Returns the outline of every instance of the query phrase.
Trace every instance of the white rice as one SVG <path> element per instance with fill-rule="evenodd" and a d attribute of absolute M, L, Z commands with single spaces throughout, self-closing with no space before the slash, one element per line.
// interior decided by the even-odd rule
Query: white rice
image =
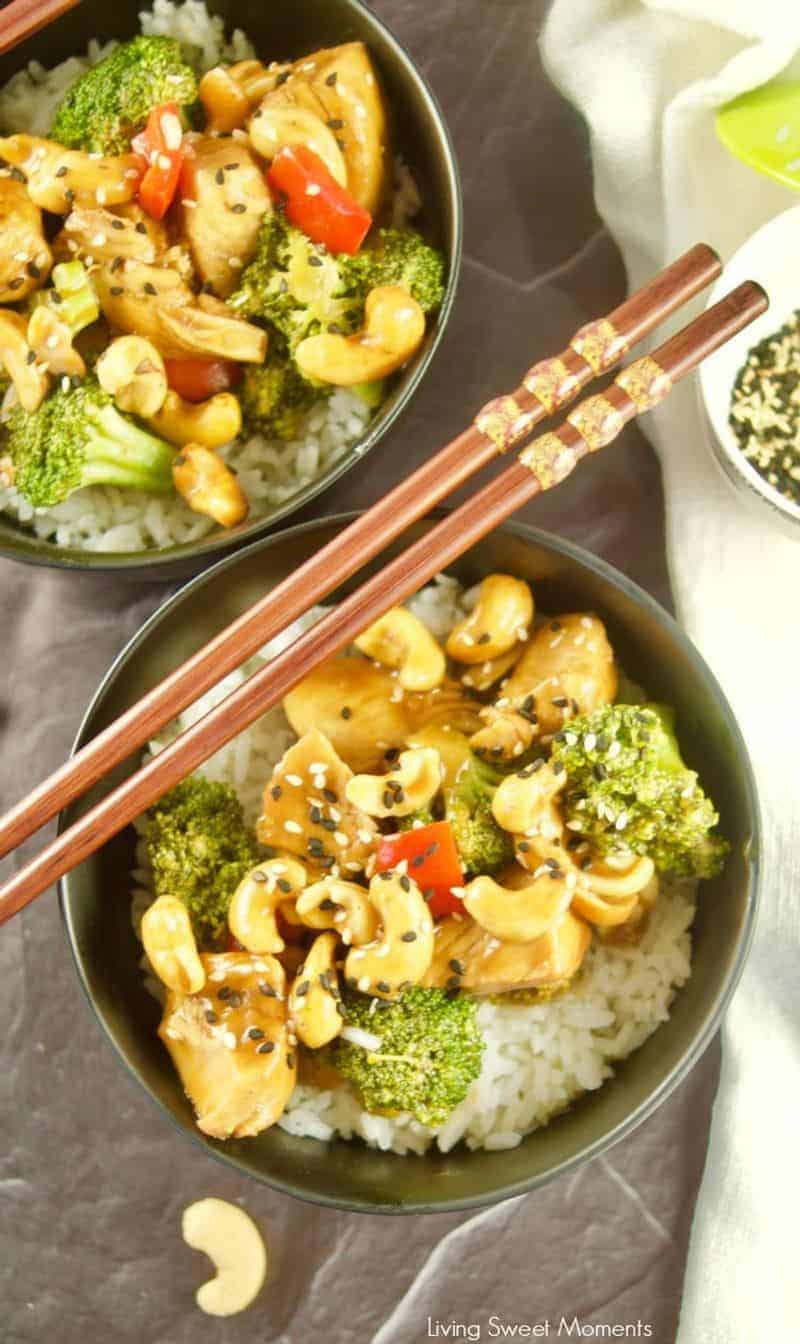
<path fill-rule="evenodd" d="M 640 1046 L 668 1018 L 670 1002 L 691 973 L 690 929 L 695 909 L 695 883 L 662 881 L 658 899 L 638 946 L 612 946 L 595 941 L 572 988 L 552 1000 L 536 1004 L 481 1002 L 477 1018 L 485 1043 L 482 1070 L 465 1099 L 441 1127 L 428 1128 L 409 1116 L 383 1117 L 366 1112 L 348 1086 L 330 1090 L 298 1084 L 279 1123 L 288 1133 L 324 1140 L 359 1137 L 372 1147 L 401 1154 L 424 1152 L 433 1142 L 444 1153 L 461 1141 L 471 1148 L 503 1149 L 513 1147 L 588 1090 L 597 1090 L 613 1073 L 615 1064 Z M 235 786 L 249 821 L 255 821 L 270 772 L 295 737 L 281 708 L 274 708 L 204 765 L 202 773 Z M 474 600 L 474 592 L 465 593 L 455 579 L 441 575 L 407 604 L 441 640 Z M 319 608 L 268 646 L 256 658 L 209 693 L 149 747 L 154 754 L 319 617 Z M 145 845 L 139 840 L 131 916 L 138 936 L 142 914 L 153 899 Z M 160 998 L 161 990 L 144 957 L 142 963 L 148 987 Z"/>
<path fill-rule="evenodd" d="M 196 542 L 216 529 L 214 521 L 191 511 L 178 494 L 164 497 L 106 487 L 90 487 L 76 492 L 55 509 L 34 509 L 13 486 L 4 485 L 0 475 L 0 510 L 30 529 L 38 538 L 85 551 L 123 553 Z M 320 401 L 304 418 L 297 438 L 288 442 L 257 435 L 221 450 L 228 464 L 235 469 L 250 503 L 250 518 L 262 517 L 326 473 L 363 434 L 372 413 L 354 393 L 339 388 L 329 399 Z M 60 100 L 74 79 L 113 50 L 114 41 L 101 45 L 93 39 L 84 58 L 72 57 L 50 71 L 33 61 L 0 89 L 0 132 L 26 132 L 46 135 Z M 256 54 L 247 36 L 237 29 L 227 41 L 222 18 L 210 15 L 200 0 L 176 4 L 168 0 L 156 0 L 152 10 L 139 15 L 143 33 L 172 36 L 180 41 L 186 58 L 203 71 L 223 61 L 235 62 Z M 416 189 L 409 172 L 399 163 L 395 206 L 399 222 L 413 214 Z"/>

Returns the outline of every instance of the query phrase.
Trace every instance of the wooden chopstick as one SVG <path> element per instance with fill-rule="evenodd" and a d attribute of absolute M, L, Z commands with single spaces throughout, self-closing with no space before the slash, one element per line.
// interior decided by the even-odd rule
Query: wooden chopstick
<path fill-rule="evenodd" d="M 10 852 L 116 765 L 151 739 L 171 720 L 311 606 L 320 601 L 498 454 L 526 436 L 536 424 L 569 402 L 598 374 L 610 369 L 626 351 L 718 276 L 722 265 L 711 248 L 698 243 L 605 317 L 578 331 L 562 355 L 534 364 L 513 394 L 495 399 L 480 411 L 471 425 L 416 471 L 160 683 L 0 819 L 0 857 Z M 508 410 L 513 405 L 513 436 L 508 431 Z"/>
<path fill-rule="evenodd" d="M 78 4 L 81 0 L 12 0 L 0 12 L 0 54 L 8 51 L 52 22 L 66 12 Z"/>
<path fill-rule="evenodd" d="M 629 420 L 659 403 L 675 383 L 766 309 L 768 300 L 761 287 L 748 280 L 657 349 L 621 372 L 607 390 L 578 404 L 559 428 L 534 440 L 507 469 L 333 609 L 302 636 L 65 831 L 0 891 L 0 924 L 8 919 L 64 874 L 84 860 L 273 705 L 316 665 L 343 647 L 388 607 L 399 603 L 529 499 L 563 480 L 583 456 L 611 443 Z M 510 433 L 514 411 L 507 405 L 504 418 Z M 498 433 L 504 414 L 498 411 Z"/>

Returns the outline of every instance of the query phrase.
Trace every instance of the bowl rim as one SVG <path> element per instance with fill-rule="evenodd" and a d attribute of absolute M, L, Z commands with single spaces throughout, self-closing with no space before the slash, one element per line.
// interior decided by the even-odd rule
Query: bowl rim
<path fill-rule="evenodd" d="M 748 499 L 764 504 L 791 535 L 797 536 L 800 523 L 800 504 L 790 500 L 773 487 L 743 455 L 728 424 L 727 417 L 733 385 L 727 386 L 727 401 L 724 422 L 718 413 L 720 398 L 713 393 L 708 360 L 700 365 L 697 383 L 697 394 L 703 414 L 704 424 L 716 462 L 729 482 L 735 486 L 745 486 Z M 773 215 L 749 234 L 728 259 L 725 270 L 712 287 L 705 305 L 707 311 L 730 290 L 732 268 L 764 254 L 771 233 L 785 231 L 789 226 L 789 216 L 795 216 L 795 225 L 800 221 L 800 205 L 794 205 Z M 759 336 L 745 345 L 748 351 L 764 337 Z M 769 319 L 771 308 L 767 308 L 759 322 Z M 776 319 L 773 330 L 786 319 Z"/>
<path fill-rule="evenodd" d="M 196 542 L 132 552 L 83 551 L 74 547 L 60 548 L 54 541 L 44 541 L 42 551 L 27 552 L 24 543 L 28 536 L 37 543 L 41 540 L 28 532 L 27 525 L 19 524 L 23 545 L 16 547 L 0 534 L 0 557 L 39 567 L 90 573 L 124 573 L 169 581 L 177 568 L 213 563 L 218 557 L 247 547 L 319 497 L 377 446 L 394 427 L 417 391 L 429 369 L 449 322 L 458 289 L 463 255 L 464 213 L 463 192 L 457 155 L 450 130 L 439 101 L 417 61 L 382 18 L 363 0 L 346 0 L 382 38 L 414 84 L 442 152 L 446 170 L 447 198 L 453 218 L 443 243 L 448 257 L 448 273 L 443 300 L 427 333 L 427 341 L 414 368 L 397 391 L 396 398 L 380 423 L 368 423 L 364 432 L 328 470 L 269 513 L 253 520 L 235 538 L 219 529 Z M 0 523 L 16 529 L 15 521 L 0 512 Z"/>
<path fill-rule="evenodd" d="M 693 1040 L 652 1093 L 606 1133 L 547 1170 L 488 1192 L 435 1203 L 419 1201 L 401 1205 L 357 1199 L 347 1200 L 299 1189 L 289 1180 L 253 1171 L 246 1161 L 212 1143 L 194 1127 L 185 1127 L 150 1089 L 125 1056 L 93 999 L 80 957 L 70 907 L 70 873 L 58 881 L 58 899 L 64 931 L 81 988 L 95 1018 L 119 1063 L 173 1128 L 215 1160 L 262 1185 L 314 1205 L 367 1214 L 399 1215 L 454 1212 L 489 1206 L 532 1191 L 559 1177 L 569 1174 L 622 1141 L 650 1116 L 687 1076 L 708 1047 L 720 1025 L 739 982 L 751 948 L 762 885 L 762 851 L 763 817 L 749 752 L 730 703 L 706 660 L 677 621 L 656 599 L 620 570 L 573 542 L 522 522 L 510 521 L 495 529 L 570 559 L 617 588 L 660 622 L 713 690 L 739 758 L 753 827 L 747 867 L 747 903 L 735 956 L 713 1004 L 708 1009 Z M 364 511 L 352 511 L 308 520 L 262 538 L 226 557 L 188 580 L 160 603 L 111 663 L 88 704 L 71 747 L 71 757 L 83 743 L 97 708 L 122 668 L 187 595 L 247 557 L 281 543 L 308 535 L 320 528 L 343 528 Z M 58 816 L 58 834 L 65 828 L 65 812 Z M 436 509 L 431 516 L 442 516 L 450 510 Z"/>

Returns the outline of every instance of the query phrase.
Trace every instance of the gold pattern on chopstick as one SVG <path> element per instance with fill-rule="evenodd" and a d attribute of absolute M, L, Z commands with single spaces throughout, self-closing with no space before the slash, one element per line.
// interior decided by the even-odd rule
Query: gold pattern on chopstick
<path fill-rule="evenodd" d="M 605 372 L 627 351 L 629 345 L 609 320 L 604 318 L 591 322 L 580 329 L 570 342 L 571 349 L 581 356 L 590 367 L 595 375 Z"/>
<path fill-rule="evenodd" d="M 493 442 L 499 454 L 504 453 L 516 442 L 526 435 L 536 417 L 534 411 L 524 411 L 512 396 L 506 395 L 491 400 L 483 407 L 474 420 L 475 427 Z"/>
<path fill-rule="evenodd" d="M 588 398 L 582 402 L 567 416 L 567 420 L 583 438 L 590 452 L 594 452 L 612 442 L 624 427 L 625 420 L 621 413 L 603 394 Z"/>
<path fill-rule="evenodd" d="M 660 367 L 656 361 L 649 356 L 644 356 L 631 364 L 616 377 L 615 382 L 629 397 L 636 407 L 637 413 L 649 411 L 662 402 L 672 388 L 672 381 L 668 373 Z"/>
<path fill-rule="evenodd" d="M 564 361 L 558 358 L 548 358 L 537 363 L 530 368 L 523 379 L 522 386 L 537 399 L 549 415 L 571 398 L 580 385 L 580 381 L 576 373 L 568 369 Z"/>
<path fill-rule="evenodd" d="M 533 440 L 519 455 L 519 461 L 531 471 L 538 481 L 542 490 L 549 489 L 566 478 L 577 464 L 579 456 L 575 446 L 565 444 L 556 432 L 548 432 Z"/>

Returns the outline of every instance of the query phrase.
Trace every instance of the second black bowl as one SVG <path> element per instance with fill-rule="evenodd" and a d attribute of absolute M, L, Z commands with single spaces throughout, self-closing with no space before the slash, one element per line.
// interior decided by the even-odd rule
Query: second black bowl
<path fill-rule="evenodd" d="M 438 1212 L 493 1202 L 532 1188 L 594 1156 L 626 1135 L 669 1095 L 709 1043 L 739 978 L 749 943 L 755 911 L 759 825 L 758 807 L 747 753 L 729 705 L 708 667 L 675 622 L 653 599 L 611 567 L 573 545 L 526 527 L 510 524 L 480 543 L 450 568 L 467 585 L 495 570 L 515 574 L 531 582 L 540 611 L 595 610 L 604 621 L 624 669 L 655 698 L 675 706 L 682 750 L 719 806 L 723 830 L 733 847 L 722 875 L 702 887 L 693 931 L 693 974 L 674 1000 L 669 1019 L 618 1068 L 614 1077 L 511 1150 L 470 1152 L 465 1149 L 407 1157 L 371 1150 L 359 1142 L 322 1142 L 294 1137 L 275 1127 L 257 1138 L 220 1143 L 201 1135 L 166 1051 L 157 1037 L 159 1007 L 144 988 L 138 964 L 140 952 L 130 921 L 131 832 L 124 833 L 65 879 L 61 897 L 67 932 L 82 985 L 106 1034 L 127 1068 L 180 1132 L 232 1166 L 271 1186 L 315 1202 L 368 1212 Z M 150 619 L 109 671 L 85 717 L 76 747 L 95 735 L 160 679 L 327 542 L 348 520 L 339 518 L 293 528 L 229 558 L 183 588 Z M 95 791 L 95 799 L 131 772 L 130 762 Z M 411 531 L 414 538 L 431 529 L 427 521 Z"/>

